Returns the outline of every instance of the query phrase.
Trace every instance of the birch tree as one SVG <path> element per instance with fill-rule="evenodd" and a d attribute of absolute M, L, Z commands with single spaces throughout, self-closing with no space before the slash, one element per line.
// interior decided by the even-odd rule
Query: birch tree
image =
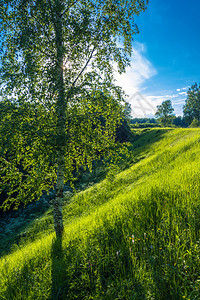
<path fill-rule="evenodd" d="M 198 124 L 200 124 L 200 84 L 195 83 L 195 84 L 190 87 L 187 93 L 187 98 L 184 106 L 183 107 L 183 111 L 184 117 L 186 121 L 190 126 L 193 121 L 195 126 L 199 126 Z M 196 125 L 195 124 L 196 122 Z"/>
<path fill-rule="evenodd" d="M 158 117 L 160 122 L 165 126 L 172 124 L 173 119 L 174 117 L 173 113 L 174 109 L 172 106 L 172 104 L 171 100 L 165 100 L 167 101 L 163 101 L 162 104 L 157 106 L 157 110 L 155 114 L 156 117 Z"/>
<path fill-rule="evenodd" d="M 12 129 L 9 141 L 2 151 L 1 168 L 4 175 L 10 172 L 10 177 L 4 176 L 4 183 L 15 188 L 17 179 L 19 184 L 18 198 L 12 196 L 12 191 L 10 191 L 10 202 L 25 199 L 28 192 L 34 198 L 54 184 L 56 179 L 56 196 L 53 202 L 55 231 L 58 238 L 63 233 L 62 206 L 64 182 L 71 178 L 74 165 L 78 167 L 83 164 L 90 166 L 93 159 L 100 153 L 108 151 L 115 142 L 114 134 L 120 119 L 120 103 L 123 97 L 121 89 L 114 84 L 113 76 L 114 68 L 120 73 L 124 72 L 131 54 L 133 37 L 138 31 L 134 18 L 146 9 L 147 0 L 125 0 L 121 1 L 111 0 L 104 1 L 100 0 L 3 0 L 1 6 L 0 19 L 1 41 L 1 95 L 2 101 L 10 100 L 14 106 L 14 112 L 11 108 L 10 114 L 4 114 L 4 122 L 0 126 L 5 131 L 15 113 L 18 120 L 17 126 Z M 22 176 L 19 166 L 23 166 L 28 173 Z M 102 126 L 100 114 L 105 119 Z M 11 150 L 12 146 L 16 151 Z"/>

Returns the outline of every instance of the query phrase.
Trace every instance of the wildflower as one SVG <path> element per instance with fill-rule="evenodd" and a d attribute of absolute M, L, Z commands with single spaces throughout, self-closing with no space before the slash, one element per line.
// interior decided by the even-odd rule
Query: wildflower
<path fill-rule="evenodd" d="M 88 262 L 88 266 L 89 268 L 92 267 L 92 264 L 90 260 Z"/>
<path fill-rule="evenodd" d="M 162 250 L 162 248 L 158 248 L 161 250 Z"/>
<path fill-rule="evenodd" d="M 140 241 L 140 239 L 137 240 Z"/>

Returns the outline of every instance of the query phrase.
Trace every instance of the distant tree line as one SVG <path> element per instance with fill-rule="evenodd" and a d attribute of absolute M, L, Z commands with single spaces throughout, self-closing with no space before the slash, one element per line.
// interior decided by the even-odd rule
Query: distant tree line
<path fill-rule="evenodd" d="M 141 124 L 148 123 L 152 124 L 156 124 L 158 123 L 156 119 L 154 118 L 135 118 L 131 119 L 131 124 L 135 125 L 136 123 Z"/>

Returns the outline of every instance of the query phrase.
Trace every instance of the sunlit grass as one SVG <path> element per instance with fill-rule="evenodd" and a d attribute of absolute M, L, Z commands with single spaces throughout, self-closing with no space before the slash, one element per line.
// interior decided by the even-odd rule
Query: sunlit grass
<path fill-rule="evenodd" d="M 152 129 L 139 137 L 133 145 L 133 151 L 135 162 L 131 167 L 119 173 L 111 180 L 107 179 L 97 184 L 67 200 L 63 209 L 65 224 L 65 231 L 62 241 L 55 241 L 52 219 L 50 212 L 27 228 L 27 236 L 21 246 L 16 246 L 11 253 L 0 260 L 0 299 L 157 299 L 200 299 L 200 158 L 200 129 L 174 129 L 164 130 Z"/>

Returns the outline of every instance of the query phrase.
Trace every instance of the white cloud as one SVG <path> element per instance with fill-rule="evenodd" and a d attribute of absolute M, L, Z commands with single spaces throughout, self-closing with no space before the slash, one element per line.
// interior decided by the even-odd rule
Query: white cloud
<path fill-rule="evenodd" d="M 146 95 L 145 97 L 149 103 L 151 103 L 155 108 L 158 104 L 159 106 L 163 101 L 170 100 L 175 99 L 177 96 L 177 94 L 162 94 L 162 93 L 159 95 Z"/>
<path fill-rule="evenodd" d="M 180 92 L 179 95 L 187 95 L 187 92 Z"/>
<path fill-rule="evenodd" d="M 132 115 L 134 118 L 138 118 L 147 117 L 151 115 L 152 116 L 155 114 L 156 110 L 156 108 L 154 104 L 149 97 L 144 97 L 141 93 L 137 92 L 133 94 L 132 95 L 128 100 L 131 105 L 132 111 Z"/>
<path fill-rule="evenodd" d="M 150 101 L 138 92 L 144 89 L 143 84 L 149 79 L 153 76 L 157 74 L 157 70 L 155 68 L 151 63 L 145 56 L 146 49 L 144 44 L 140 43 L 135 43 L 135 46 L 132 51 L 131 66 L 127 68 L 126 73 L 121 75 L 117 74 L 116 75 L 117 84 L 121 86 L 125 92 L 129 95 L 128 101 L 131 105 L 132 111 L 132 117 L 141 117 L 149 115 L 154 115 L 156 111 L 156 106 L 152 105 Z"/>
<path fill-rule="evenodd" d="M 127 68 L 126 73 L 122 74 L 123 75 L 116 74 L 115 77 L 117 81 L 117 84 L 121 86 L 126 93 L 126 94 L 131 95 L 140 90 L 143 83 L 147 80 L 153 76 L 157 74 L 157 70 L 155 68 L 151 63 L 145 56 L 145 45 L 139 42 L 135 43 L 135 47 L 133 49 L 131 60 L 131 66 Z"/>
<path fill-rule="evenodd" d="M 175 108 L 174 113 L 182 116 L 182 108 L 185 102 L 186 97 L 189 86 L 182 87 L 175 90 L 169 90 L 155 91 L 155 93 L 150 95 L 145 92 L 145 85 L 148 86 L 148 79 L 149 79 L 157 74 L 157 70 L 152 64 L 145 56 L 146 49 L 145 48 L 145 44 L 136 42 L 134 46 L 132 55 L 131 60 L 131 66 L 127 68 L 125 74 L 120 75 L 116 72 L 115 76 L 118 85 L 122 87 L 125 92 L 130 96 L 128 100 L 131 105 L 133 117 L 151 117 L 155 114 L 156 110 L 156 106 L 169 99 L 172 101 L 172 106 Z M 143 91 L 143 94 L 140 92 Z"/>
<path fill-rule="evenodd" d="M 188 90 L 189 86 L 188 86 L 181 88 L 175 90 L 178 92 L 185 91 L 183 90 Z"/>
<path fill-rule="evenodd" d="M 173 101 L 173 105 L 175 106 L 179 106 L 182 105 L 182 107 L 185 103 L 185 100 L 184 99 L 180 99 L 176 101 Z"/>

